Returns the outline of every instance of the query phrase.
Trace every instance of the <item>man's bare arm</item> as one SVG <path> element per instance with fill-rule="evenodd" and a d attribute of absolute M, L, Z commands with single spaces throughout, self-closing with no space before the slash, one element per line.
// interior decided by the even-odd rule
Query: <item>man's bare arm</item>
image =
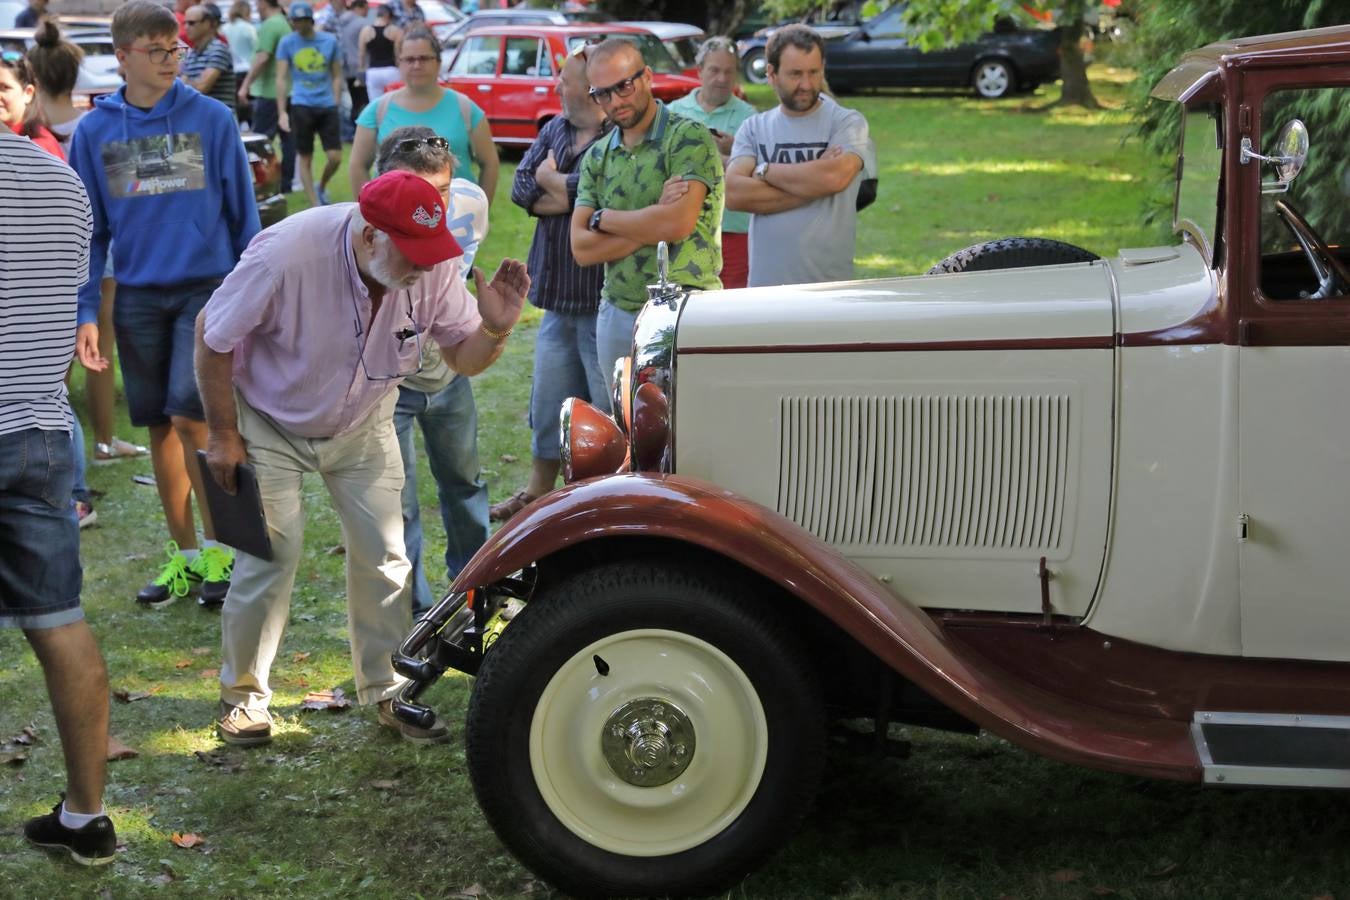
<path fill-rule="evenodd" d="M 580 265 L 591 265 L 621 259 L 632 254 L 643 246 L 634 240 L 616 235 L 590 231 L 587 225 L 595 209 L 591 207 L 579 205 L 573 211 L 570 229 L 573 256 Z"/>
<path fill-rule="evenodd" d="M 774 163 L 769 166 L 764 180 L 770 185 L 798 197 L 808 200 L 831 196 L 846 189 L 863 166 L 862 160 L 856 154 L 832 147 L 826 154 L 813 161 L 797 163 Z"/>
<path fill-rule="evenodd" d="M 206 314 L 204 310 L 197 317 L 195 329 L 195 350 L 194 363 L 199 392 L 204 408 L 208 430 L 207 459 L 212 475 L 225 491 L 232 494 L 236 491 L 235 474 L 237 463 L 247 462 L 247 452 L 238 427 L 232 380 L 233 352 L 219 353 L 206 344 L 204 337 Z"/>
<path fill-rule="evenodd" d="M 701 181 L 685 181 L 689 189 L 679 199 L 671 203 L 660 202 L 637 210 L 605 210 L 600 226 L 606 234 L 619 235 L 643 245 L 655 245 L 661 241 L 675 243 L 689 238 L 694 232 L 708 189 Z"/>
<path fill-rule="evenodd" d="M 756 164 L 753 157 L 746 156 L 735 159 L 726 170 L 726 205 L 728 209 L 759 214 L 768 214 L 782 212 L 802 206 L 808 201 L 754 178 L 752 174 Z"/>

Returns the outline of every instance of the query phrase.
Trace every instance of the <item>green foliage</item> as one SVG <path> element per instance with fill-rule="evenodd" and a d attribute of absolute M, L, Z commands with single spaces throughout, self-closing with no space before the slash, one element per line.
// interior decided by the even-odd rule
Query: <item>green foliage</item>
<path fill-rule="evenodd" d="M 1091 4 L 1086 0 L 1035 0 L 1021 4 L 1016 0 L 909 0 L 905 12 L 905 18 L 920 48 L 929 51 L 972 42 L 992 30 L 997 18 L 1016 18 L 1024 14 L 1022 10 L 1053 11 L 1059 23 L 1080 22 Z"/>
<path fill-rule="evenodd" d="M 771 21 L 802 17 L 814 12 L 825 13 L 831 5 L 830 0 L 765 0 L 760 5 L 761 10 L 769 14 Z"/>

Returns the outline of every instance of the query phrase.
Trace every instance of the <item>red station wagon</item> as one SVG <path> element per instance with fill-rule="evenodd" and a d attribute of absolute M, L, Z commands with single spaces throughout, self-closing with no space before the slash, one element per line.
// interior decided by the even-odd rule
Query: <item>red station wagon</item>
<path fill-rule="evenodd" d="M 698 80 L 681 74 L 682 69 L 658 38 L 643 29 L 615 24 L 569 26 L 490 26 L 475 30 L 464 40 L 443 81 L 473 99 L 486 113 L 496 143 L 510 145 L 527 145 L 533 142 L 544 123 L 562 111 L 555 89 L 557 75 L 568 53 L 585 41 L 620 36 L 637 44 L 653 73 L 653 94 L 667 103 L 685 95 L 700 85 Z"/>

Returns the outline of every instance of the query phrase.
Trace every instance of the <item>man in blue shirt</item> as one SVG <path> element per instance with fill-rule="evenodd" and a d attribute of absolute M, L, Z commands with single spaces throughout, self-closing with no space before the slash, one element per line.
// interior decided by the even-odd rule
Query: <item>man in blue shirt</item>
<path fill-rule="evenodd" d="M 313 206 L 327 205 L 326 187 L 341 164 L 341 145 L 338 103 L 342 88 L 342 63 L 337 41 L 332 34 L 315 30 L 313 7 L 308 3 L 298 0 L 290 5 L 288 16 L 293 31 L 278 43 L 276 55 L 276 75 L 278 118 L 281 130 L 291 130 L 294 136 L 302 184 Z M 317 134 L 327 157 L 324 170 L 316 189 L 312 168 L 313 142 Z"/>

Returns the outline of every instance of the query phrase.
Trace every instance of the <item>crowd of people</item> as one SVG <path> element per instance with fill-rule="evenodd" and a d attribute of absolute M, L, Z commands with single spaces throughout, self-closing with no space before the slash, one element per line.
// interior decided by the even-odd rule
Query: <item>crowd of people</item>
<path fill-rule="evenodd" d="M 617 38 L 581 45 L 557 66 L 561 114 L 548 122 L 515 170 L 510 200 L 537 220 L 526 263 L 506 258 L 490 280 L 472 262 L 488 230 L 500 166 L 487 119 L 472 101 L 438 83 L 440 46 L 407 0 L 368 23 L 365 0 L 331 4 L 321 22 L 308 3 L 258 0 L 259 28 L 236 3 L 226 25 L 214 4 L 179 4 L 178 14 L 148 0 L 130 0 L 114 13 L 111 32 L 126 84 L 82 115 L 69 104 L 80 54 L 43 20 L 31 54 L 0 63 L 0 239 L 0 312 L 7 323 L 0 333 L 0 625 L 22 628 L 43 666 L 65 751 L 69 786 L 62 802 L 24 829 L 34 844 L 64 849 L 86 865 L 110 861 L 117 839 L 101 802 L 108 720 L 106 673 L 80 607 L 79 528 L 92 512 L 78 473 L 86 452 L 64 383 L 73 356 L 86 370 L 97 463 L 149 454 L 169 537 L 168 559 L 135 599 L 154 609 L 196 592 L 202 606 L 221 609 L 222 659 L 216 733 L 225 743 L 251 747 L 271 740 L 269 671 L 281 642 L 304 540 L 301 477 L 318 472 L 343 523 L 352 663 L 359 702 L 376 706 L 378 723 L 417 743 L 447 740 L 443 721 L 421 728 L 395 719 L 389 703 L 402 684 L 389 661 L 412 619 L 434 603 L 417 500 L 415 431 L 421 431 L 447 537 L 446 576 L 451 581 L 488 536 L 489 519 L 506 520 L 555 487 L 559 468 L 558 409 L 569 396 L 609 409 L 614 361 L 629 352 L 635 318 L 656 275 L 657 244 L 669 244 L 669 279 L 688 288 L 711 289 L 851 278 L 859 192 L 876 167 L 865 119 L 824 94 L 823 44 L 808 27 L 780 28 L 766 50 L 778 106 L 761 113 L 737 96 L 735 45 L 713 37 L 697 57 L 703 86 L 669 106 L 653 98 L 651 71 L 633 43 Z M 543 311 L 534 346 L 529 482 L 491 508 L 477 459 L 476 411 L 468 376 L 485 370 L 502 354 L 526 301 Z M 246 113 L 253 129 L 289 140 L 312 207 L 261 230 L 237 120 Z M 234 493 L 239 463 L 252 464 L 268 525 L 270 559 L 216 543 L 202 478 Z M 352 97 L 351 203 L 327 204 L 327 187 L 341 160 L 339 98 Z M 148 449 L 111 435 L 114 342 L 132 425 L 148 429 Z M 327 156 L 317 181 L 308 173 L 315 137 Z M 158 252 L 172 233 L 175 254 Z"/>

